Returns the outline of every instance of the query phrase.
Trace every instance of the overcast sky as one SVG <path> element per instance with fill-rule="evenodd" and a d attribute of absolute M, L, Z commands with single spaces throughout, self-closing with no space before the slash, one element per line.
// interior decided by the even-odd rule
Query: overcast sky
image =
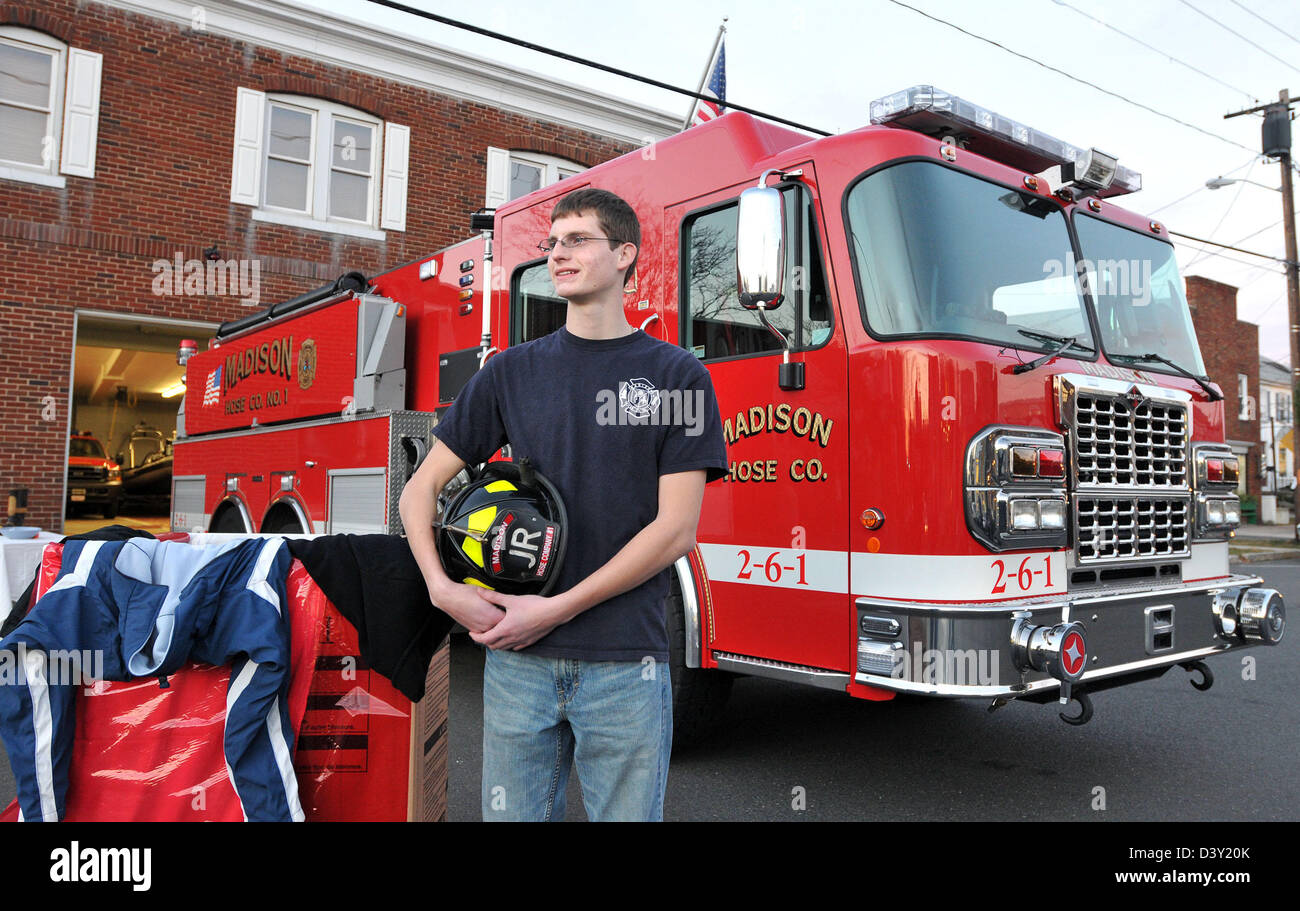
<path fill-rule="evenodd" d="M 727 84 L 729 99 L 835 133 L 866 125 L 870 100 L 914 84 L 932 84 L 1076 145 L 1099 147 L 1143 174 L 1143 191 L 1120 201 L 1126 207 L 1157 218 L 1173 230 L 1275 256 L 1285 255 L 1280 193 L 1245 183 L 1208 191 L 1204 181 L 1222 174 L 1278 187 L 1281 166 L 1259 157 L 1261 119 L 1257 114 L 1224 121 L 1222 115 L 1274 99 L 1283 87 L 1300 97 L 1300 4 L 1290 0 L 1076 0 L 905 0 L 934 19 L 892 1 L 658 0 L 648 4 L 598 0 L 441 2 L 406 0 L 407 4 L 684 87 L 696 88 L 722 17 L 727 21 Z M 358 0 L 296 0 L 324 9 L 685 116 L 691 102 L 671 93 Z M 1287 301 L 1282 263 L 1180 242 L 1178 260 L 1183 275 L 1201 275 L 1239 287 L 1239 318 L 1259 324 L 1261 355 L 1289 362 Z M 1090 87 L 1009 52 L 1034 58 L 1100 88 Z M 934 20 L 938 19 L 1004 45 L 1006 51 Z M 1181 125 L 1114 95 L 1190 124 Z"/>

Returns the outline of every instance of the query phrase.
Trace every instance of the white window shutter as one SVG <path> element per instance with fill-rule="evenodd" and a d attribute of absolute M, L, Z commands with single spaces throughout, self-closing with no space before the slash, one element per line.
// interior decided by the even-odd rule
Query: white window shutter
<path fill-rule="evenodd" d="M 69 47 L 60 169 L 65 175 L 94 178 L 103 54 Z"/>
<path fill-rule="evenodd" d="M 508 150 L 493 147 L 489 147 L 487 151 L 487 176 L 485 202 L 486 207 L 492 209 L 498 208 L 509 201 L 510 157 Z"/>
<path fill-rule="evenodd" d="M 261 172 L 263 164 L 263 139 L 265 131 L 266 101 L 265 93 L 239 86 L 237 93 L 231 195 L 231 202 L 258 207 L 261 202 Z"/>
<path fill-rule="evenodd" d="M 406 204 L 408 187 L 410 127 L 389 123 L 385 125 L 382 191 L 382 211 L 380 227 L 387 230 L 404 231 L 406 226 Z"/>

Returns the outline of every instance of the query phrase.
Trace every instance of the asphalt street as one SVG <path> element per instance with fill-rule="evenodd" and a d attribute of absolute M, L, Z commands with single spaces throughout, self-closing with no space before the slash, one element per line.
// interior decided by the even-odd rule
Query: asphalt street
<path fill-rule="evenodd" d="M 1238 656 L 1210 659 L 1217 682 L 1207 693 L 1193 689 L 1185 672 L 1176 668 L 1159 679 L 1096 694 L 1094 719 L 1077 728 L 1058 720 L 1056 705 L 1012 704 L 990 714 L 984 700 L 936 701 L 913 698 L 869 704 L 829 691 L 753 678 L 738 679 L 722 725 L 706 743 L 673 756 L 665 808 L 667 820 L 807 821 L 1224 820 L 1300 820 L 1300 783 L 1295 774 L 1300 721 L 1300 656 L 1294 631 L 1276 648 L 1255 648 Z M 466 637 L 453 642 L 450 719 L 449 820 L 472 821 L 480 817 L 481 701 L 482 652 Z M 1244 566 L 1281 591 L 1293 612 L 1300 601 L 1300 561 Z M 570 781 L 567 819 L 585 819 L 576 775 Z M 7 760 L 0 769 L 0 806 L 7 805 L 16 793 Z M 1244 658 L 1254 658 L 1254 676 L 1244 673 Z"/>

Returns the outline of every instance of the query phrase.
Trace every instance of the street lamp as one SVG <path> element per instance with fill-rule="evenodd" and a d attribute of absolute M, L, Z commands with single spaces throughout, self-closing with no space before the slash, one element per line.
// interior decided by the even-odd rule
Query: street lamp
<path fill-rule="evenodd" d="M 1281 187 L 1272 187 L 1250 180 L 1242 178 L 1237 179 L 1220 177 L 1210 179 L 1205 182 L 1205 186 L 1209 189 L 1213 190 L 1237 183 L 1245 183 L 1253 185 L 1276 192 L 1282 192 Z"/>

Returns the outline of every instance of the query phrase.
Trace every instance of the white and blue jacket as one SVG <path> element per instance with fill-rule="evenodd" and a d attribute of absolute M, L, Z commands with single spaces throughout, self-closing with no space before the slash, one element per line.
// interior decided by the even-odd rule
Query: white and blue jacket
<path fill-rule="evenodd" d="M 0 661 L 19 672 L 0 678 L 0 730 L 15 776 L 22 819 L 56 821 L 64 816 L 69 764 L 75 732 L 76 679 L 54 679 L 58 656 L 102 652 L 102 678 L 123 681 L 152 675 L 164 679 L 189 661 L 231 666 L 224 739 L 227 770 L 247 820 L 303 821 L 292 760 L 293 736 L 288 711 L 290 644 L 285 589 L 290 557 L 282 539 L 256 539 L 201 546 L 136 537 L 125 541 L 65 541 L 59 578 L 16 629 L 0 643 Z"/>

